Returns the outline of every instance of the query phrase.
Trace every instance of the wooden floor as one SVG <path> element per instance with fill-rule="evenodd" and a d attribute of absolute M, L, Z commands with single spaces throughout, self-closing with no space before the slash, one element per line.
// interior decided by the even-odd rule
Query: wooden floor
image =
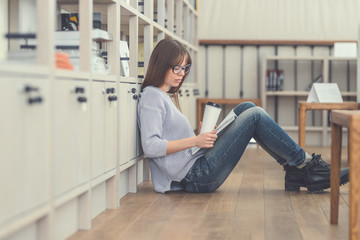
<path fill-rule="evenodd" d="M 250 144 L 239 163 L 222 187 L 213 193 L 205 194 L 192 194 L 183 192 L 162 194 L 154 192 L 151 183 L 147 182 L 140 185 L 136 194 L 128 194 L 121 200 L 119 209 L 113 210 L 107 210 L 93 220 L 92 230 L 86 231 L 80 231 L 71 236 L 71 240 L 86 240 L 129 239 L 133 240 L 162 239 L 180 240 L 195 239 L 247 239 L 292 240 L 303 239 L 307 240 L 336 239 L 348 239 L 348 227 L 349 203 L 348 184 L 340 187 L 339 225 L 330 225 L 329 221 L 330 209 L 330 190 L 317 194 L 308 194 L 304 188 L 299 192 L 284 192 L 284 172 L 277 162 L 259 147 Z M 321 153 L 324 160 L 330 163 L 330 148 L 307 148 L 307 151 Z M 342 168 L 348 165 L 344 155 Z M 342 150 L 345 155 L 347 150 Z"/>

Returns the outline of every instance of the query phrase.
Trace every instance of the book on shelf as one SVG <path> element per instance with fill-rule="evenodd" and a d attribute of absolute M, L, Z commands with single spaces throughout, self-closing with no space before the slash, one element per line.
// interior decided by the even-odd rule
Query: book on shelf
<path fill-rule="evenodd" d="M 267 70 L 266 75 L 266 90 L 271 91 L 281 91 L 283 90 L 284 78 L 284 71 L 282 70 Z"/>
<path fill-rule="evenodd" d="M 79 70 L 80 58 L 80 50 L 79 52 L 80 44 L 80 31 L 55 31 L 54 34 L 54 43 L 56 50 L 68 54 L 69 59 L 75 70 Z M 110 65 L 106 64 L 106 59 L 102 57 L 100 46 L 96 41 L 111 41 L 113 36 L 106 31 L 99 29 L 92 29 L 92 39 L 93 39 L 91 48 L 92 52 L 92 68 L 93 72 L 98 73 L 102 73 L 109 74 Z M 36 49 L 37 43 L 37 39 L 36 38 L 32 39 L 28 39 L 25 44 L 19 46 L 23 49 Z"/>
<path fill-rule="evenodd" d="M 80 32 L 78 31 L 55 31 L 54 34 L 54 45 L 57 46 L 74 46 L 79 47 L 80 45 Z M 111 41 L 112 39 L 112 35 L 106 31 L 99 29 L 93 29 L 92 32 L 92 39 L 98 41 Z M 32 39 L 28 39 L 25 44 L 22 45 L 24 46 L 36 46 L 37 44 L 37 40 L 38 39 L 34 38 Z"/>
<path fill-rule="evenodd" d="M 80 24 L 79 14 L 77 13 L 71 13 L 62 9 L 61 10 L 61 17 L 60 15 L 61 21 L 61 30 L 64 31 L 78 31 L 79 29 L 79 22 Z M 94 13 L 93 14 L 93 28 L 97 29 L 101 29 L 102 22 L 101 19 L 101 14 L 100 12 L 96 12 Z"/>

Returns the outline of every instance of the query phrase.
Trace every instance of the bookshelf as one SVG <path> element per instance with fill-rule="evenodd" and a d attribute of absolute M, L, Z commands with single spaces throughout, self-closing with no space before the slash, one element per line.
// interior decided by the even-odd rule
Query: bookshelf
<path fill-rule="evenodd" d="M 78 230 L 91 228 L 91 221 L 104 210 L 118 207 L 123 196 L 130 192 L 135 192 L 138 184 L 149 177 L 139 141 L 139 135 L 136 124 L 136 104 L 140 87 L 152 50 L 158 41 L 165 38 L 173 38 L 183 43 L 194 57 L 192 70 L 196 72 L 198 47 L 196 2 L 192 0 L 127 0 L 55 0 L 17 0 L 0 2 L 0 8 L 5 18 L 10 20 L 3 25 L 9 27 L 2 33 L 0 45 L 9 47 L 0 51 L 0 95 L 2 99 L 1 108 L 4 114 L 0 121 L 1 134 L 0 139 L 0 157 L 7 167 L 1 170 L 0 185 L 6 195 L 0 207 L 0 239 L 64 239 Z M 125 75 L 121 67 L 120 54 L 120 41 L 125 41 L 128 46 L 129 75 Z M 186 103 L 195 102 L 196 74 L 192 73 L 187 83 L 182 86 L 190 93 L 185 96 Z M 184 113 L 195 119 L 194 109 L 184 108 Z M 68 53 L 68 58 L 55 58 L 56 51 Z M 9 33 L 15 34 L 7 39 L 2 36 Z M 60 32 L 66 28 L 68 32 Z"/>
<path fill-rule="evenodd" d="M 356 101 L 356 76 L 356 58 L 341 58 L 329 56 L 267 56 L 263 58 L 261 84 L 261 90 L 260 94 L 262 105 L 271 116 L 276 120 L 293 139 L 297 139 L 298 125 L 298 101 L 306 101 L 309 91 L 306 90 L 317 77 L 322 76 L 322 82 L 333 82 L 338 83 L 344 101 Z M 314 111 L 309 114 L 306 121 L 307 125 L 306 130 L 307 138 L 310 142 L 309 145 L 314 145 L 329 146 L 330 137 L 329 116 L 328 111 Z M 280 69 L 284 71 L 283 90 L 279 91 L 269 89 L 267 70 Z M 346 78 L 340 78 L 336 76 L 336 71 L 345 72 Z M 311 70 L 309 75 L 303 75 L 301 70 L 306 68 Z"/>

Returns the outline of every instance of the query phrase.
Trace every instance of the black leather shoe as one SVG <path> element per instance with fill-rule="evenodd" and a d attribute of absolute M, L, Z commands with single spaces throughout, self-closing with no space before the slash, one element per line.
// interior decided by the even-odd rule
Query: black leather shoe
<path fill-rule="evenodd" d="M 285 191 L 299 191 L 301 187 L 306 187 L 309 192 L 318 192 L 328 188 L 330 188 L 330 165 L 321 159 L 321 155 L 317 155 L 313 153 L 312 156 L 312 160 L 308 163 L 302 168 L 292 167 L 285 164 L 284 169 L 286 171 L 285 178 Z M 340 185 L 346 184 L 349 180 L 349 168 L 345 168 L 340 171 Z"/>

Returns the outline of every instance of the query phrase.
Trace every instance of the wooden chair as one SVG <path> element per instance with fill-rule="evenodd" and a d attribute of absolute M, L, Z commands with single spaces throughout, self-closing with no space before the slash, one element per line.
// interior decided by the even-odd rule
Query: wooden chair
<path fill-rule="evenodd" d="M 341 155 L 342 133 L 342 127 L 347 127 L 349 136 L 348 140 L 350 171 L 350 217 L 349 236 L 351 240 L 358 239 L 359 229 L 359 223 L 360 183 L 359 181 L 360 167 L 360 111 L 338 110 L 334 110 L 332 113 L 332 131 L 331 154 L 331 190 L 330 199 L 331 203 L 330 216 L 330 220 L 331 224 L 338 224 L 339 193 L 340 175 Z"/>

